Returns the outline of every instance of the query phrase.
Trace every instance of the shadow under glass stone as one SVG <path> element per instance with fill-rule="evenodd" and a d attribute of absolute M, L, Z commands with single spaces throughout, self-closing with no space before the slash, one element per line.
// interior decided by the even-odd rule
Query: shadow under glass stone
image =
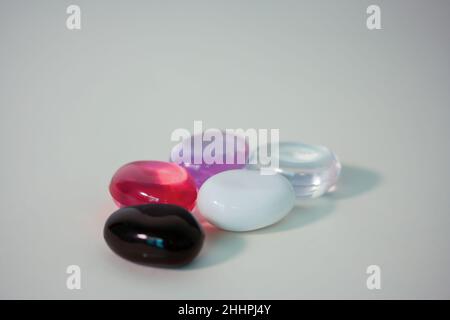
<path fill-rule="evenodd" d="M 298 199 L 296 205 L 289 214 L 289 215 L 279 222 L 269 227 L 253 231 L 252 233 L 261 234 L 281 232 L 303 227 L 316 222 L 324 218 L 333 213 L 338 202 L 358 196 L 371 191 L 381 182 L 381 175 L 373 170 L 357 166 L 347 165 L 343 165 L 340 177 L 337 186 L 336 191 L 326 194 L 318 198 L 302 200 Z"/>
<path fill-rule="evenodd" d="M 329 194 L 325 195 L 325 197 L 329 197 L 336 200 L 340 200 L 355 197 L 370 191 L 379 185 L 381 181 L 381 175 L 375 171 L 362 167 L 350 165 L 343 165 L 340 178 L 338 182 L 336 191 Z"/>

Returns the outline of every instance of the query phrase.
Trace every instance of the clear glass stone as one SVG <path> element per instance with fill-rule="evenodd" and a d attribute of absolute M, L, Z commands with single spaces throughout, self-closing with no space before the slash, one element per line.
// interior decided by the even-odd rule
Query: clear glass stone
<path fill-rule="evenodd" d="M 312 145 L 296 142 L 279 142 L 279 154 L 271 155 L 272 160 L 278 158 L 279 166 L 278 172 L 285 176 L 291 183 L 295 191 L 297 198 L 315 198 L 320 196 L 327 192 L 334 191 L 341 171 L 341 165 L 337 157 L 331 150 L 326 147 L 317 145 Z M 258 149 L 251 156 L 247 167 L 250 169 L 258 169 L 261 167 L 258 163 Z M 267 147 L 270 152 L 272 146 L 268 145 Z"/>

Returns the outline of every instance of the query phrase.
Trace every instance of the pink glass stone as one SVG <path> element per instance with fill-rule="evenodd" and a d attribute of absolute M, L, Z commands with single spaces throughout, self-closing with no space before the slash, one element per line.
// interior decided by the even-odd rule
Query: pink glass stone
<path fill-rule="evenodd" d="M 194 208 L 197 195 L 197 189 L 194 181 L 185 169 L 174 163 L 158 161 L 137 161 L 126 164 L 117 170 L 112 179 L 110 185 L 110 192 L 114 200 L 119 207 L 129 206 L 152 203 L 172 204 L 180 206 L 188 210 L 192 210 Z"/>

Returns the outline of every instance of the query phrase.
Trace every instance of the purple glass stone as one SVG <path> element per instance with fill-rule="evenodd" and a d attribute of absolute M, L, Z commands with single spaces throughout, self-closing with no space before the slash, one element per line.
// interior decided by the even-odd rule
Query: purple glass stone
<path fill-rule="evenodd" d="M 198 189 L 209 177 L 224 171 L 244 168 L 248 162 L 249 152 L 249 146 L 245 138 L 239 135 L 218 130 L 208 130 L 200 134 L 197 134 L 185 139 L 173 147 L 171 153 L 170 161 L 174 162 L 185 168 L 194 179 Z"/>

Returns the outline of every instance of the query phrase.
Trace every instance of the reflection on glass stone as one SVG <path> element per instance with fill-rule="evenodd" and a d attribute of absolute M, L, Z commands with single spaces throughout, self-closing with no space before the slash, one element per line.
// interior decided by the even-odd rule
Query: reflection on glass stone
<path fill-rule="evenodd" d="M 284 175 L 291 183 L 296 193 L 297 198 L 315 198 L 320 196 L 327 192 L 334 190 L 340 174 L 341 169 L 341 165 L 337 157 L 331 150 L 326 147 L 317 145 L 312 145 L 296 142 L 279 142 L 279 155 L 269 153 L 272 159 L 278 160 L 279 164 L 278 172 Z M 261 168 L 258 156 L 259 148 L 251 156 L 247 167 L 250 169 L 257 169 Z M 271 148 L 270 144 L 266 146 L 270 153 Z"/>

